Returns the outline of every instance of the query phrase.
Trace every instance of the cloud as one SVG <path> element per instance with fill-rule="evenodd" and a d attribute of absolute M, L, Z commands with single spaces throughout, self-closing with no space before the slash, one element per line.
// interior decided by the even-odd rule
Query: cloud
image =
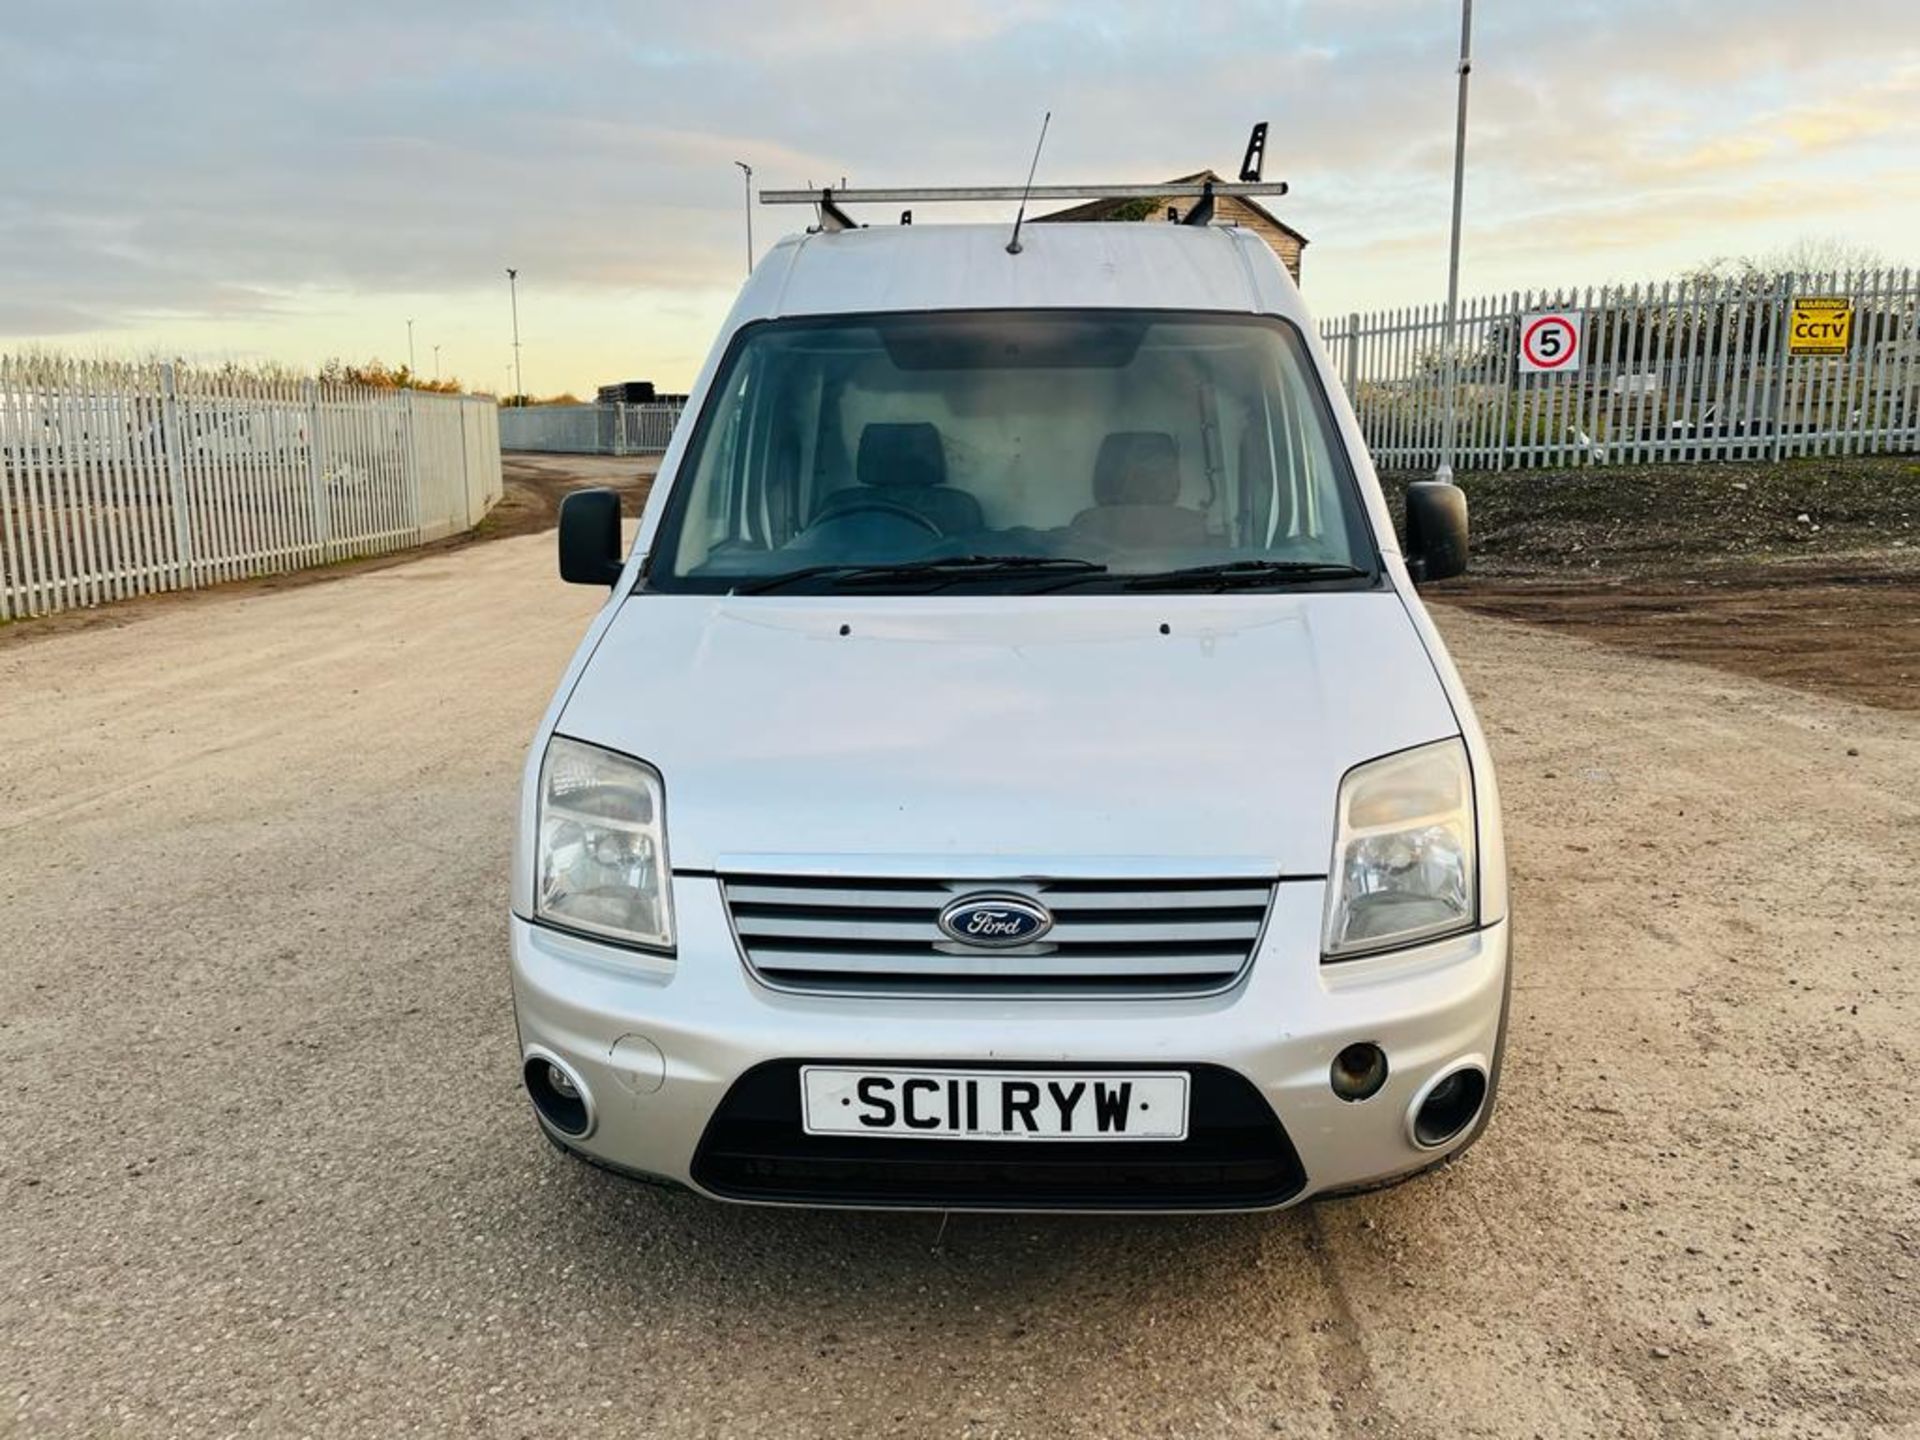
<path fill-rule="evenodd" d="M 671 7 L 577 0 L 563 8 L 448 0 L 148 4 L 146 0 L 20 6 L 0 38 L 0 127 L 17 139 L 0 156 L 0 245 L 12 277 L 0 331 L 17 336 L 104 332 L 190 317 L 250 344 L 295 313 L 358 311 L 380 296 L 489 296 L 509 263 L 540 288 L 613 313 L 644 296 L 662 322 L 639 343 L 692 354 L 741 270 L 741 181 L 733 159 L 754 164 L 756 184 L 1015 182 L 1023 173 L 1042 110 L 1056 114 L 1040 178 L 1148 179 L 1237 162 L 1248 123 L 1270 118 L 1269 174 L 1294 183 L 1283 213 L 1314 238 L 1308 277 L 1421 253 L 1446 220 L 1458 11 L 1434 0 L 1238 0 L 1184 8 L 1137 0 L 859 0 L 820 6 L 777 0 Z M 1497 237 L 1519 217 L 1560 237 L 1570 267 L 1656 233 L 1659 213 L 1694 213 L 1703 252 L 1737 248 L 1726 227 L 1780 197 L 1773 169 L 1849 183 L 1886 170 L 1915 136 L 1920 27 L 1908 0 L 1853 0 L 1844 14 L 1797 0 L 1571 0 L 1568 4 L 1480 8 L 1469 154 L 1471 215 Z M 754 231 L 761 244 L 802 215 L 760 210 Z M 1628 219 L 1604 236 L 1581 229 L 1610 206 Z M 1882 207 L 1913 203 L 1894 186 Z"/>
<path fill-rule="evenodd" d="M 1492 253 L 1555 253 L 1575 244 L 1601 251 L 1628 252 L 1647 243 L 1697 233 L 1709 225 L 1719 227 L 1772 219 L 1804 209 L 1808 199 L 1806 189 L 1790 181 L 1773 179 L 1737 193 L 1707 190 L 1649 201 L 1637 198 L 1580 211 L 1567 211 L 1530 218 L 1525 226 L 1487 235 L 1483 242 Z M 1879 204 L 1896 197 L 1910 201 L 1920 196 L 1920 189 L 1909 172 L 1889 172 L 1823 186 L 1818 193 L 1819 206 L 1828 215 Z"/>

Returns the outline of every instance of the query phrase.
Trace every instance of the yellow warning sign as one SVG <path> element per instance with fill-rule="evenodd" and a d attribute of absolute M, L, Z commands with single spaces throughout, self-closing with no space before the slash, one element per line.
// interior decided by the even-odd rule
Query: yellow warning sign
<path fill-rule="evenodd" d="M 1851 297 L 1796 297 L 1792 303 L 1789 334 L 1789 353 L 1793 356 L 1836 356 L 1848 354 L 1850 344 L 1853 310 Z"/>

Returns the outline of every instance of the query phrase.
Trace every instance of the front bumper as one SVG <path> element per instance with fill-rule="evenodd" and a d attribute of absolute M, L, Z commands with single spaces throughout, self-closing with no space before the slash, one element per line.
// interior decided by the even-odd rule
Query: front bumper
<path fill-rule="evenodd" d="M 1112 1204 L 998 1195 L 986 1201 L 924 1195 L 897 1203 L 975 1208 L 1174 1209 L 1269 1208 L 1328 1191 L 1365 1186 L 1419 1169 L 1471 1143 L 1479 1122 L 1440 1148 L 1418 1148 L 1409 1134 L 1408 1111 L 1430 1079 L 1465 1061 L 1494 1075 L 1508 976 L 1508 922 L 1394 954 L 1322 966 L 1317 954 L 1325 886 L 1318 882 L 1283 882 L 1255 959 L 1237 986 L 1219 995 L 1191 998 L 869 998 L 777 992 L 755 981 L 741 958 L 712 876 L 675 877 L 678 959 L 640 955 L 511 919 L 513 987 L 522 1053 L 558 1059 L 575 1074 L 590 1099 L 590 1129 L 556 1140 L 611 1168 L 679 1183 L 714 1197 L 780 1201 L 774 1192 L 744 1198 L 702 1183 L 697 1162 L 704 1135 L 732 1089 L 750 1072 L 801 1059 L 884 1063 L 1214 1067 L 1269 1105 L 1299 1170 L 1295 1183 L 1245 1198 Z M 1329 1087 L 1329 1066 L 1342 1047 L 1364 1039 L 1382 1047 L 1391 1067 L 1384 1088 L 1363 1102 L 1343 1102 Z"/>

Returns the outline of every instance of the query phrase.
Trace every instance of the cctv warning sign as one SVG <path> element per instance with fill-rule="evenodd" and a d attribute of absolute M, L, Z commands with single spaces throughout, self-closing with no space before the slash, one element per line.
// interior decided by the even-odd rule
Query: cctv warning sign
<path fill-rule="evenodd" d="M 1853 315 L 1852 300 L 1848 297 L 1798 297 L 1793 300 L 1789 325 L 1789 354 L 1793 356 L 1840 356 L 1849 351 Z"/>

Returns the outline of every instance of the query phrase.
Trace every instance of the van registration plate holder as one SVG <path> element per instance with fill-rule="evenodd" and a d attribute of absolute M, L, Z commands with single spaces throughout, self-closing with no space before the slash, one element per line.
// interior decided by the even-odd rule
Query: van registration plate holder
<path fill-rule="evenodd" d="M 1086 1071 L 1029 1071 L 808 1065 L 801 1068 L 802 1129 L 809 1135 L 994 1141 L 1099 1142 L 1180 1141 L 1187 1138 L 1190 1078 L 1187 1072 L 1091 1069 Z"/>

